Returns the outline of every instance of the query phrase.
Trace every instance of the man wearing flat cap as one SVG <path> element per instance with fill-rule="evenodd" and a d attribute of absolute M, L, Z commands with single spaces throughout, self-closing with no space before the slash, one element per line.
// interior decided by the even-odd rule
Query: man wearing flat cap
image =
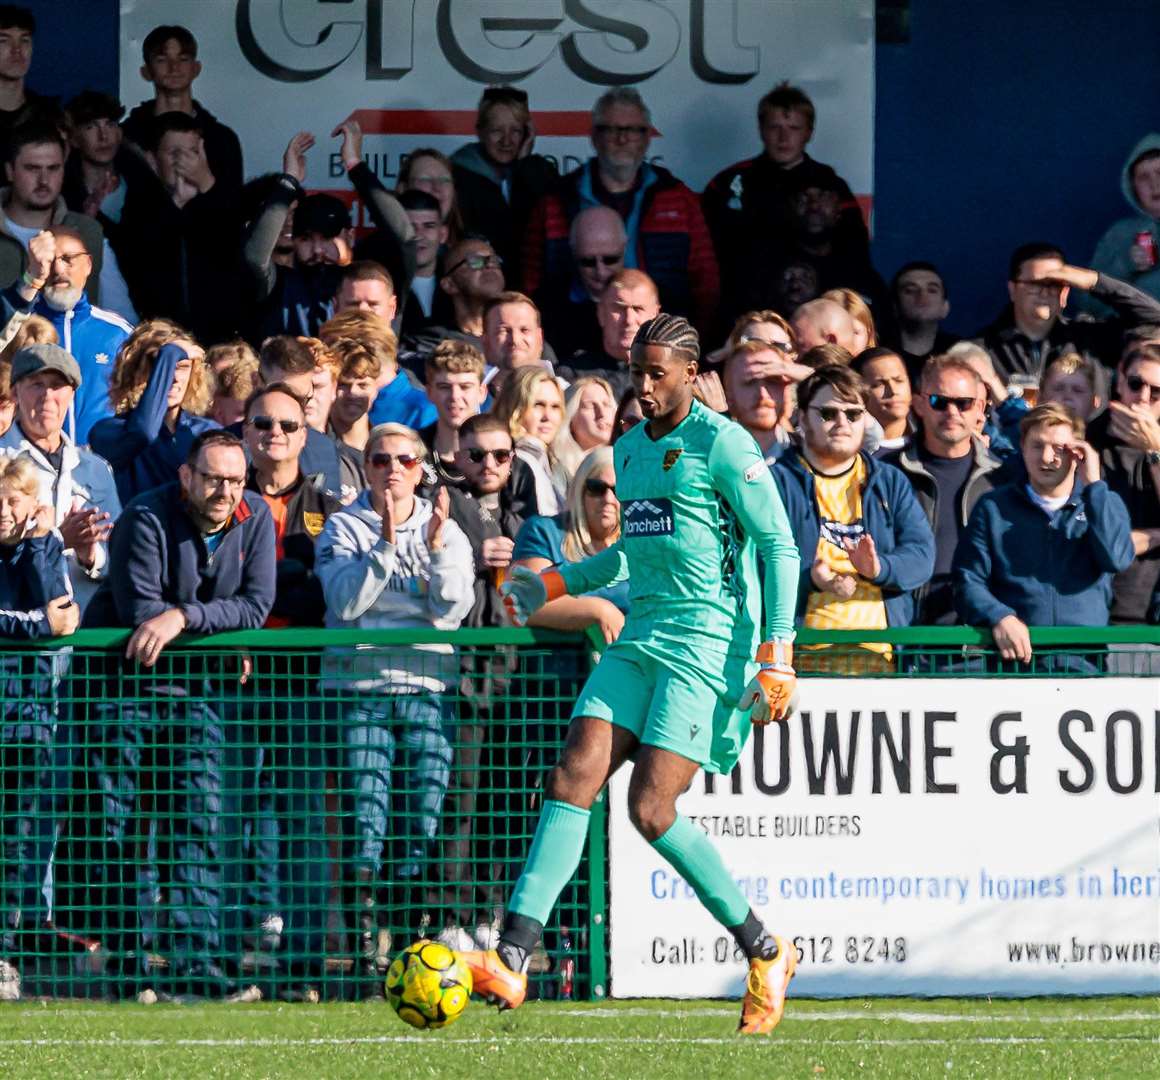
<path fill-rule="evenodd" d="M 45 343 L 28 346 L 13 356 L 10 379 L 17 412 L 13 424 L 0 439 L 0 454 L 9 457 L 26 455 L 36 464 L 40 481 L 39 502 L 52 510 L 53 521 L 64 541 L 71 583 L 77 601 L 82 610 L 107 572 L 106 540 L 121 509 L 110 467 L 104 459 L 86 448 L 77 446 L 64 430 L 82 376 L 76 360 L 60 346 Z"/>

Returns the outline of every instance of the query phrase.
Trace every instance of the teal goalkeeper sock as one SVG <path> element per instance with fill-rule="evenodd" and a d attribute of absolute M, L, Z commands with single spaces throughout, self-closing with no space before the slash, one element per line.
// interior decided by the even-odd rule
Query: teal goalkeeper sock
<path fill-rule="evenodd" d="M 525 868 L 514 889 L 509 904 L 509 911 L 545 923 L 560 894 L 575 873 L 580 861 L 587 835 L 590 811 L 556 800 L 546 800 L 528 856 Z"/>
<path fill-rule="evenodd" d="M 687 818 L 678 815 L 672 826 L 651 845 L 692 885 L 702 903 L 723 926 L 730 928 L 742 925 L 749 914 L 749 904 L 728 871 L 718 852 L 702 830 L 693 825 Z"/>

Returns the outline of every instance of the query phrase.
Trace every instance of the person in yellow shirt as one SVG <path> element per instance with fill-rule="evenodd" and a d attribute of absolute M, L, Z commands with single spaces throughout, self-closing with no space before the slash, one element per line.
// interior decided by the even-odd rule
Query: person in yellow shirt
<path fill-rule="evenodd" d="M 798 625 L 824 630 L 855 629 L 874 631 L 909 624 L 914 614 L 913 591 L 928 581 L 933 570 L 934 541 L 930 526 L 903 472 L 872 458 L 861 450 L 867 421 L 865 384 L 857 374 L 843 365 L 824 365 L 800 385 L 798 392 L 800 443 L 784 455 L 772 469 L 797 541 L 802 564 L 798 601 Z M 859 673 L 891 670 L 894 661 L 889 645 L 869 642 L 855 651 L 803 646 L 798 654 L 806 670 Z"/>

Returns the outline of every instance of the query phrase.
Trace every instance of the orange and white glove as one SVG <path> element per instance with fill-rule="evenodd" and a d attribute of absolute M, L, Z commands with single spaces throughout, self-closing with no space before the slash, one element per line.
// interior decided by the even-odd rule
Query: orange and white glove
<path fill-rule="evenodd" d="M 739 706 L 743 710 L 751 710 L 751 720 L 753 724 L 764 725 L 772 721 L 783 721 L 788 718 L 794 706 L 796 687 L 796 676 L 793 666 L 793 644 L 789 641 L 774 639 L 760 645 L 755 658 L 761 666 L 744 691 Z"/>
<path fill-rule="evenodd" d="M 525 567 L 515 566 L 509 572 L 499 590 L 508 613 L 515 625 L 524 626 L 533 613 L 545 604 L 568 593 L 560 572 L 549 569 L 540 574 Z"/>

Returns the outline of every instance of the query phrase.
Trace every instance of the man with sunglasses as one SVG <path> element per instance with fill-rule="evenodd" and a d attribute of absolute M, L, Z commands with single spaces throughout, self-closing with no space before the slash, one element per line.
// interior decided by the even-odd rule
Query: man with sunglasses
<path fill-rule="evenodd" d="M 558 190 L 540 200 L 530 218 L 524 241 L 523 289 L 530 295 L 567 294 L 574 281 L 573 253 L 570 243 L 570 226 L 583 209 L 598 206 L 610 207 L 623 221 L 626 233 L 625 266 L 644 270 L 656 282 L 665 310 L 688 316 L 705 334 L 716 325 L 720 289 L 717 260 L 697 195 L 665 168 L 647 161 L 652 132 L 651 115 L 638 90 L 624 86 L 608 89 L 593 106 L 592 141 L 596 155 L 561 179 Z"/>
<path fill-rule="evenodd" d="M 934 535 L 934 568 L 929 583 L 918 592 L 916 622 L 925 625 L 955 625 L 959 620 L 954 608 L 952 570 L 955 552 L 974 506 L 982 496 L 1004 481 L 1001 463 L 977 436 L 984 416 L 985 387 L 975 369 L 965 358 L 932 356 L 925 364 L 913 404 L 919 427 L 909 445 L 881 456 L 884 463 L 900 468 L 910 482 Z"/>
<path fill-rule="evenodd" d="M 109 574 L 85 613 L 85 627 L 124 627 L 133 630 L 120 662 L 111 657 L 103 682 L 95 665 L 87 671 L 84 742 L 89 749 L 78 795 L 86 809 L 76 819 L 85 832 L 88 924 L 84 929 L 104 943 L 109 990 L 119 997 L 143 992 L 150 1002 L 165 992 L 221 996 L 231 984 L 223 969 L 223 889 L 227 868 L 239 858 L 226 849 L 225 804 L 246 783 L 227 756 L 227 736 L 248 672 L 241 657 L 167 653 L 169 645 L 182 633 L 207 634 L 260 628 L 275 599 L 275 549 L 271 516 L 261 495 L 246 491 L 246 460 L 241 442 L 227 431 L 209 430 L 194 439 L 176 482 L 145 492 L 128 505 L 113 530 L 109 548 Z M 137 829 L 138 791 L 162 792 L 167 813 L 158 816 L 158 860 L 147 871 L 165 893 L 168 918 L 158 947 L 170 960 L 163 984 L 148 962 L 159 942 L 146 947 L 138 917 L 142 850 Z"/>
<path fill-rule="evenodd" d="M 773 470 L 799 550 L 803 568 L 797 596 L 797 614 L 803 625 L 814 628 L 878 630 L 911 624 L 915 613 L 914 592 L 929 580 L 933 567 L 932 532 L 907 480 L 896 468 L 872 458 L 862 448 L 868 418 L 864 380 L 846 365 L 826 365 L 802 382 L 797 390 L 801 445 L 782 455 Z M 831 660 L 805 647 L 798 652 L 799 668 L 815 671 L 881 671 L 893 668 L 890 646 L 866 645 L 854 656 Z"/>
<path fill-rule="evenodd" d="M 597 349 L 600 342 L 600 330 L 596 313 L 598 303 L 610 280 L 624 267 L 626 235 L 623 221 L 615 211 L 605 205 L 585 208 L 573 220 L 570 231 L 570 245 L 575 271 L 566 289 L 542 289 L 536 299 L 543 315 L 545 330 L 560 356 L 569 357 L 580 351 Z"/>
<path fill-rule="evenodd" d="M 453 312 L 453 321 L 448 326 L 432 328 L 437 337 L 448 336 L 467 340 L 478 347 L 482 346 L 484 330 L 484 313 L 487 303 L 504 290 L 505 284 L 502 259 L 496 254 L 489 241 L 480 237 L 467 237 L 449 250 L 445 259 L 445 268 L 438 285 L 450 299 Z M 417 343 L 421 352 L 424 343 Z"/>
<path fill-rule="evenodd" d="M 1049 362 L 1065 352 L 1079 352 L 1111 369 L 1119 352 L 1123 332 L 1144 324 L 1160 323 L 1160 301 L 1123 281 L 1093 270 L 1066 264 L 1061 249 L 1052 244 L 1032 243 L 1018 247 L 1010 258 L 1008 279 L 1009 307 L 978 336 L 993 358 L 998 372 L 1009 381 L 1013 375 L 1028 385 L 1036 385 Z M 1081 289 L 1113 311 L 1113 318 L 1095 322 L 1070 320 L 1064 314 L 1071 288 Z"/>
<path fill-rule="evenodd" d="M 383 948 L 376 894 L 385 860 L 392 856 L 387 841 L 397 841 L 398 858 L 388 876 L 395 888 L 395 929 L 412 934 L 419 930 L 421 881 L 426 872 L 449 780 L 453 752 L 444 730 L 444 694 L 459 678 L 459 662 L 450 644 L 326 650 L 323 658 L 322 687 L 336 693 L 346 834 L 343 861 L 347 908 L 356 935 L 355 976 L 364 994 L 381 996 L 388 953 Z M 416 432 L 399 424 L 380 424 L 371 431 L 364 453 L 369 486 L 352 505 L 329 517 L 317 544 L 316 568 L 327 603 L 326 626 L 353 629 L 423 628 L 456 629 L 473 607 L 475 574 L 471 546 L 459 526 L 449 519 L 449 495 L 443 490 L 430 501 L 417 495 L 427 450 Z M 407 809 L 397 822 L 390 822 L 392 795 Z"/>

